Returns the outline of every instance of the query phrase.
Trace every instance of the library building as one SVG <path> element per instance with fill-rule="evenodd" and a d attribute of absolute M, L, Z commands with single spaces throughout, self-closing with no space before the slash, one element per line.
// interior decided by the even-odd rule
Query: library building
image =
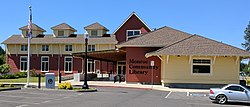
<path fill-rule="evenodd" d="M 87 70 L 88 76 L 88 80 L 112 80 L 118 76 L 123 81 L 127 83 L 156 84 L 172 87 L 210 87 L 216 85 L 229 84 L 233 83 L 238 84 L 239 82 L 240 63 L 242 59 L 249 58 L 250 53 L 239 48 L 214 40 L 205 37 L 197 34 L 191 34 L 166 26 L 156 29 L 152 29 L 133 11 L 112 34 L 108 34 L 109 29 L 97 22 L 83 27 L 89 35 L 87 47 L 85 45 L 85 38 L 86 34 L 76 34 L 77 30 L 65 22 L 52 27 L 53 34 L 45 34 L 46 30 L 36 24 L 32 23 L 32 36 L 30 48 L 30 68 L 32 72 L 41 73 L 53 73 L 57 76 L 60 72 L 64 76 L 72 76 L 77 73 L 83 73 Z M 11 67 L 11 72 L 27 72 L 27 42 L 28 26 L 24 26 L 18 29 L 21 30 L 21 34 L 11 36 L 1 43 L 5 45 L 6 51 L 6 61 Z M 87 68 L 85 69 L 84 59 L 87 58 Z M 87 49 L 87 57 L 85 56 L 86 47 Z"/>

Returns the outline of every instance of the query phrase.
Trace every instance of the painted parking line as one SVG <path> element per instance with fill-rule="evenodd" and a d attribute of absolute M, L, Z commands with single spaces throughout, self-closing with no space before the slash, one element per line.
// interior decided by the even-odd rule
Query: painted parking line
<path fill-rule="evenodd" d="M 172 92 L 173 91 L 170 91 L 165 98 L 168 98 Z"/>
<path fill-rule="evenodd" d="M 7 97 L 11 97 L 18 98 L 18 97 L 22 98 L 26 98 L 39 99 L 53 99 L 55 98 L 50 98 L 36 97 L 31 97 L 21 96 L 7 95 L 0 95 L 0 96 Z"/>

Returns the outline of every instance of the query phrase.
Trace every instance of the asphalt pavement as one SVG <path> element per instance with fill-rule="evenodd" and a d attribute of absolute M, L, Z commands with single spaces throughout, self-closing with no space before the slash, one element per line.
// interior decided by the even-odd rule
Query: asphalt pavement
<path fill-rule="evenodd" d="M 142 88 L 132 88 L 118 87 L 114 87 L 94 86 L 99 90 L 96 92 L 81 92 L 69 91 L 53 89 L 27 89 L 8 91 L 4 91 L 0 92 L 0 107 L 238 107 L 240 106 L 245 107 L 249 106 L 248 104 L 238 103 L 234 103 L 222 105 L 211 102 L 208 98 L 208 92 L 187 92 L 169 91 L 165 91 L 153 90 Z"/>

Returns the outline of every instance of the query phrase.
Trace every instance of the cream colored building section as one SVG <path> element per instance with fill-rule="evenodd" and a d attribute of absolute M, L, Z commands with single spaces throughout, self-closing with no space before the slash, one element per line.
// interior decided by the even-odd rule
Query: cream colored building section
<path fill-rule="evenodd" d="M 179 56 L 181 57 L 173 56 L 162 56 L 163 60 L 161 63 L 162 69 L 161 74 L 161 79 L 164 84 L 173 83 L 193 83 L 212 84 L 224 84 L 235 83 L 239 83 L 239 63 L 240 61 L 235 57 L 211 57 L 191 56 L 193 57 L 187 56 Z M 192 71 L 192 62 L 193 58 L 207 58 L 211 59 L 211 74 L 193 74 Z"/>
<path fill-rule="evenodd" d="M 68 54 L 76 52 L 84 52 L 85 50 L 85 45 L 83 44 L 48 44 L 49 46 L 49 51 L 42 51 L 42 44 L 32 44 L 30 48 L 31 50 L 31 54 L 53 54 L 51 55 L 58 54 Z M 7 47 L 7 54 L 27 54 L 27 51 L 21 51 L 21 45 L 19 44 L 8 44 Z M 96 47 L 96 51 L 104 50 L 115 49 L 115 45 L 113 44 L 97 44 L 95 45 Z M 68 51 L 70 52 L 65 51 L 65 45 L 72 45 L 72 51 Z"/>

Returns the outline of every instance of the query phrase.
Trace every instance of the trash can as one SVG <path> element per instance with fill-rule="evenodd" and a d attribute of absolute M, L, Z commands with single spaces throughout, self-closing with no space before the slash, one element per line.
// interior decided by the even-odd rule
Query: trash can
<path fill-rule="evenodd" d="M 55 87 L 55 74 L 53 73 L 47 73 L 45 74 L 46 80 L 46 85 L 45 83 L 46 87 L 47 88 L 54 89 Z"/>

